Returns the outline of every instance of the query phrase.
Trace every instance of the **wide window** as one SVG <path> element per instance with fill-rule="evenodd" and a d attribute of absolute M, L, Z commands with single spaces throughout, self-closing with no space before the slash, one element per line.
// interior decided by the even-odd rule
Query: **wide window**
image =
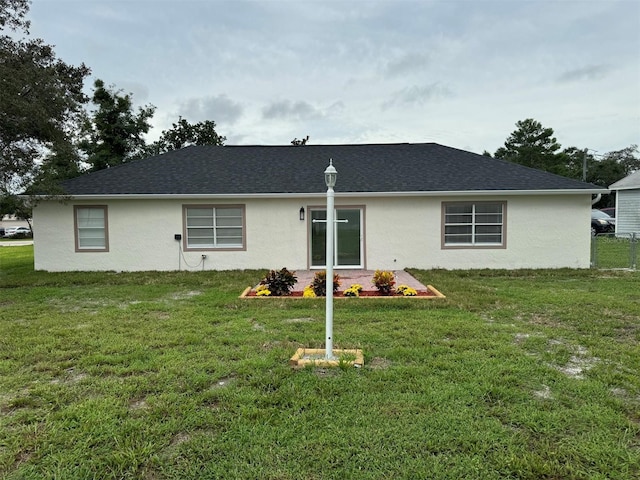
<path fill-rule="evenodd" d="M 473 203 L 461 202 L 443 203 L 444 247 L 503 247 L 505 243 L 505 218 L 506 204 L 502 202 L 477 202 Z"/>
<path fill-rule="evenodd" d="M 244 206 L 237 206 L 192 205 L 184 207 L 186 244 L 186 249 L 244 249 Z"/>
<path fill-rule="evenodd" d="M 108 251 L 108 219 L 106 206 L 74 206 L 75 240 L 76 251 Z"/>

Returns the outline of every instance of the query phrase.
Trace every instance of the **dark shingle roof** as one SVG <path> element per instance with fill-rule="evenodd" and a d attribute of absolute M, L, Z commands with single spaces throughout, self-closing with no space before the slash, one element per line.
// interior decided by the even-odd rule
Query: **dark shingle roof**
<path fill-rule="evenodd" d="M 159 195 L 168 194 L 183 195 L 301 193 L 320 193 L 326 191 L 323 175 L 331 157 L 338 172 L 337 192 L 447 192 L 470 191 L 591 190 L 599 187 L 497 159 L 433 143 L 420 144 L 308 145 L 300 147 L 288 146 L 194 146 L 95 172 L 64 182 L 65 191 L 71 195 L 116 195 L 139 194 Z"/>

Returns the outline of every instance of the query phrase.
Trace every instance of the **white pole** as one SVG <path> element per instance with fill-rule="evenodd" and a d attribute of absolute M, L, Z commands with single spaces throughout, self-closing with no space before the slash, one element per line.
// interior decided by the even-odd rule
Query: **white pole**
<path fill-rule="evenodd" d="M 329 360 L 333 359 L 333 308 L 334 276 L 333 272 L 334 260 L 334 230 L 335 226 L 334 215 L 334 189 L 330 185 L 327 190 L 326 251 L 326 349 L 325 358 Z"/>

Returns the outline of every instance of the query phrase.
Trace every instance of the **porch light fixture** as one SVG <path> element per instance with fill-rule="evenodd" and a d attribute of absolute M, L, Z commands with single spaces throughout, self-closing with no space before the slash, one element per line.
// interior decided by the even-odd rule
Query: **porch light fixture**
<path fill-rule="evenodd" d="M 334 360 L 333 351 L 333 307 L 334 277 L 333 270 L 334 254 L 333 250 L 334 244 L 334 189 L 337 179 L 337 171 L 330 160 L 330 164 L 324 172 L 324 176 L 327 189 L 326 233 L 326 329 L 325 360 Z"/>
<path fill-rule="evenodd" d="M 335 185 L 337 180 L 337 171 L 333 165 L 332 163 L 332 159 L 330 159 L 330 164 L 326 169 L 324 173 L 325 181 L 325 183 L 327 187 L 332 189 Z"/>
<path fill-rule="evenodd" d="M 299 217 L 300 221 L 304 221 L 305 217 L 305 211 L 304 207 L 301 207 L 299 211 Z"/>

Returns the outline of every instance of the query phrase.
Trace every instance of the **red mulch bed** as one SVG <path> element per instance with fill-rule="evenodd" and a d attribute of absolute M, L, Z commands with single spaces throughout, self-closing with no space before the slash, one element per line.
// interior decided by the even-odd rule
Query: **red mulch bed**
<path fill-rule="evenodd" d="M 396 294 L 390 295 L 382 295 L 376 290 L 370 290 L 366 291 L 361 291 L 359 297 L 379 297 L 383 298 L 396 297 L 403 297 L 403 295 Z M 417 291 L 417 297 L 436 297 L 435 293 L 428 291 Z M 285 297 L 276 297 L 268 296 L 265 298 L 275 298 L 298 297 L 303 297 L 303 292 L 296 291 Z M 257 297 L 255 290 L 252 289 L 250 292 L 246 293 L 245 297 Z M 340 298 L 338 297 L 349 298 L 353 297 L 345 297 L 342 291 L 337 291 L 333 298 Z M 323 297 L 316 297 L 319 298 L 325 298 Z"/>

